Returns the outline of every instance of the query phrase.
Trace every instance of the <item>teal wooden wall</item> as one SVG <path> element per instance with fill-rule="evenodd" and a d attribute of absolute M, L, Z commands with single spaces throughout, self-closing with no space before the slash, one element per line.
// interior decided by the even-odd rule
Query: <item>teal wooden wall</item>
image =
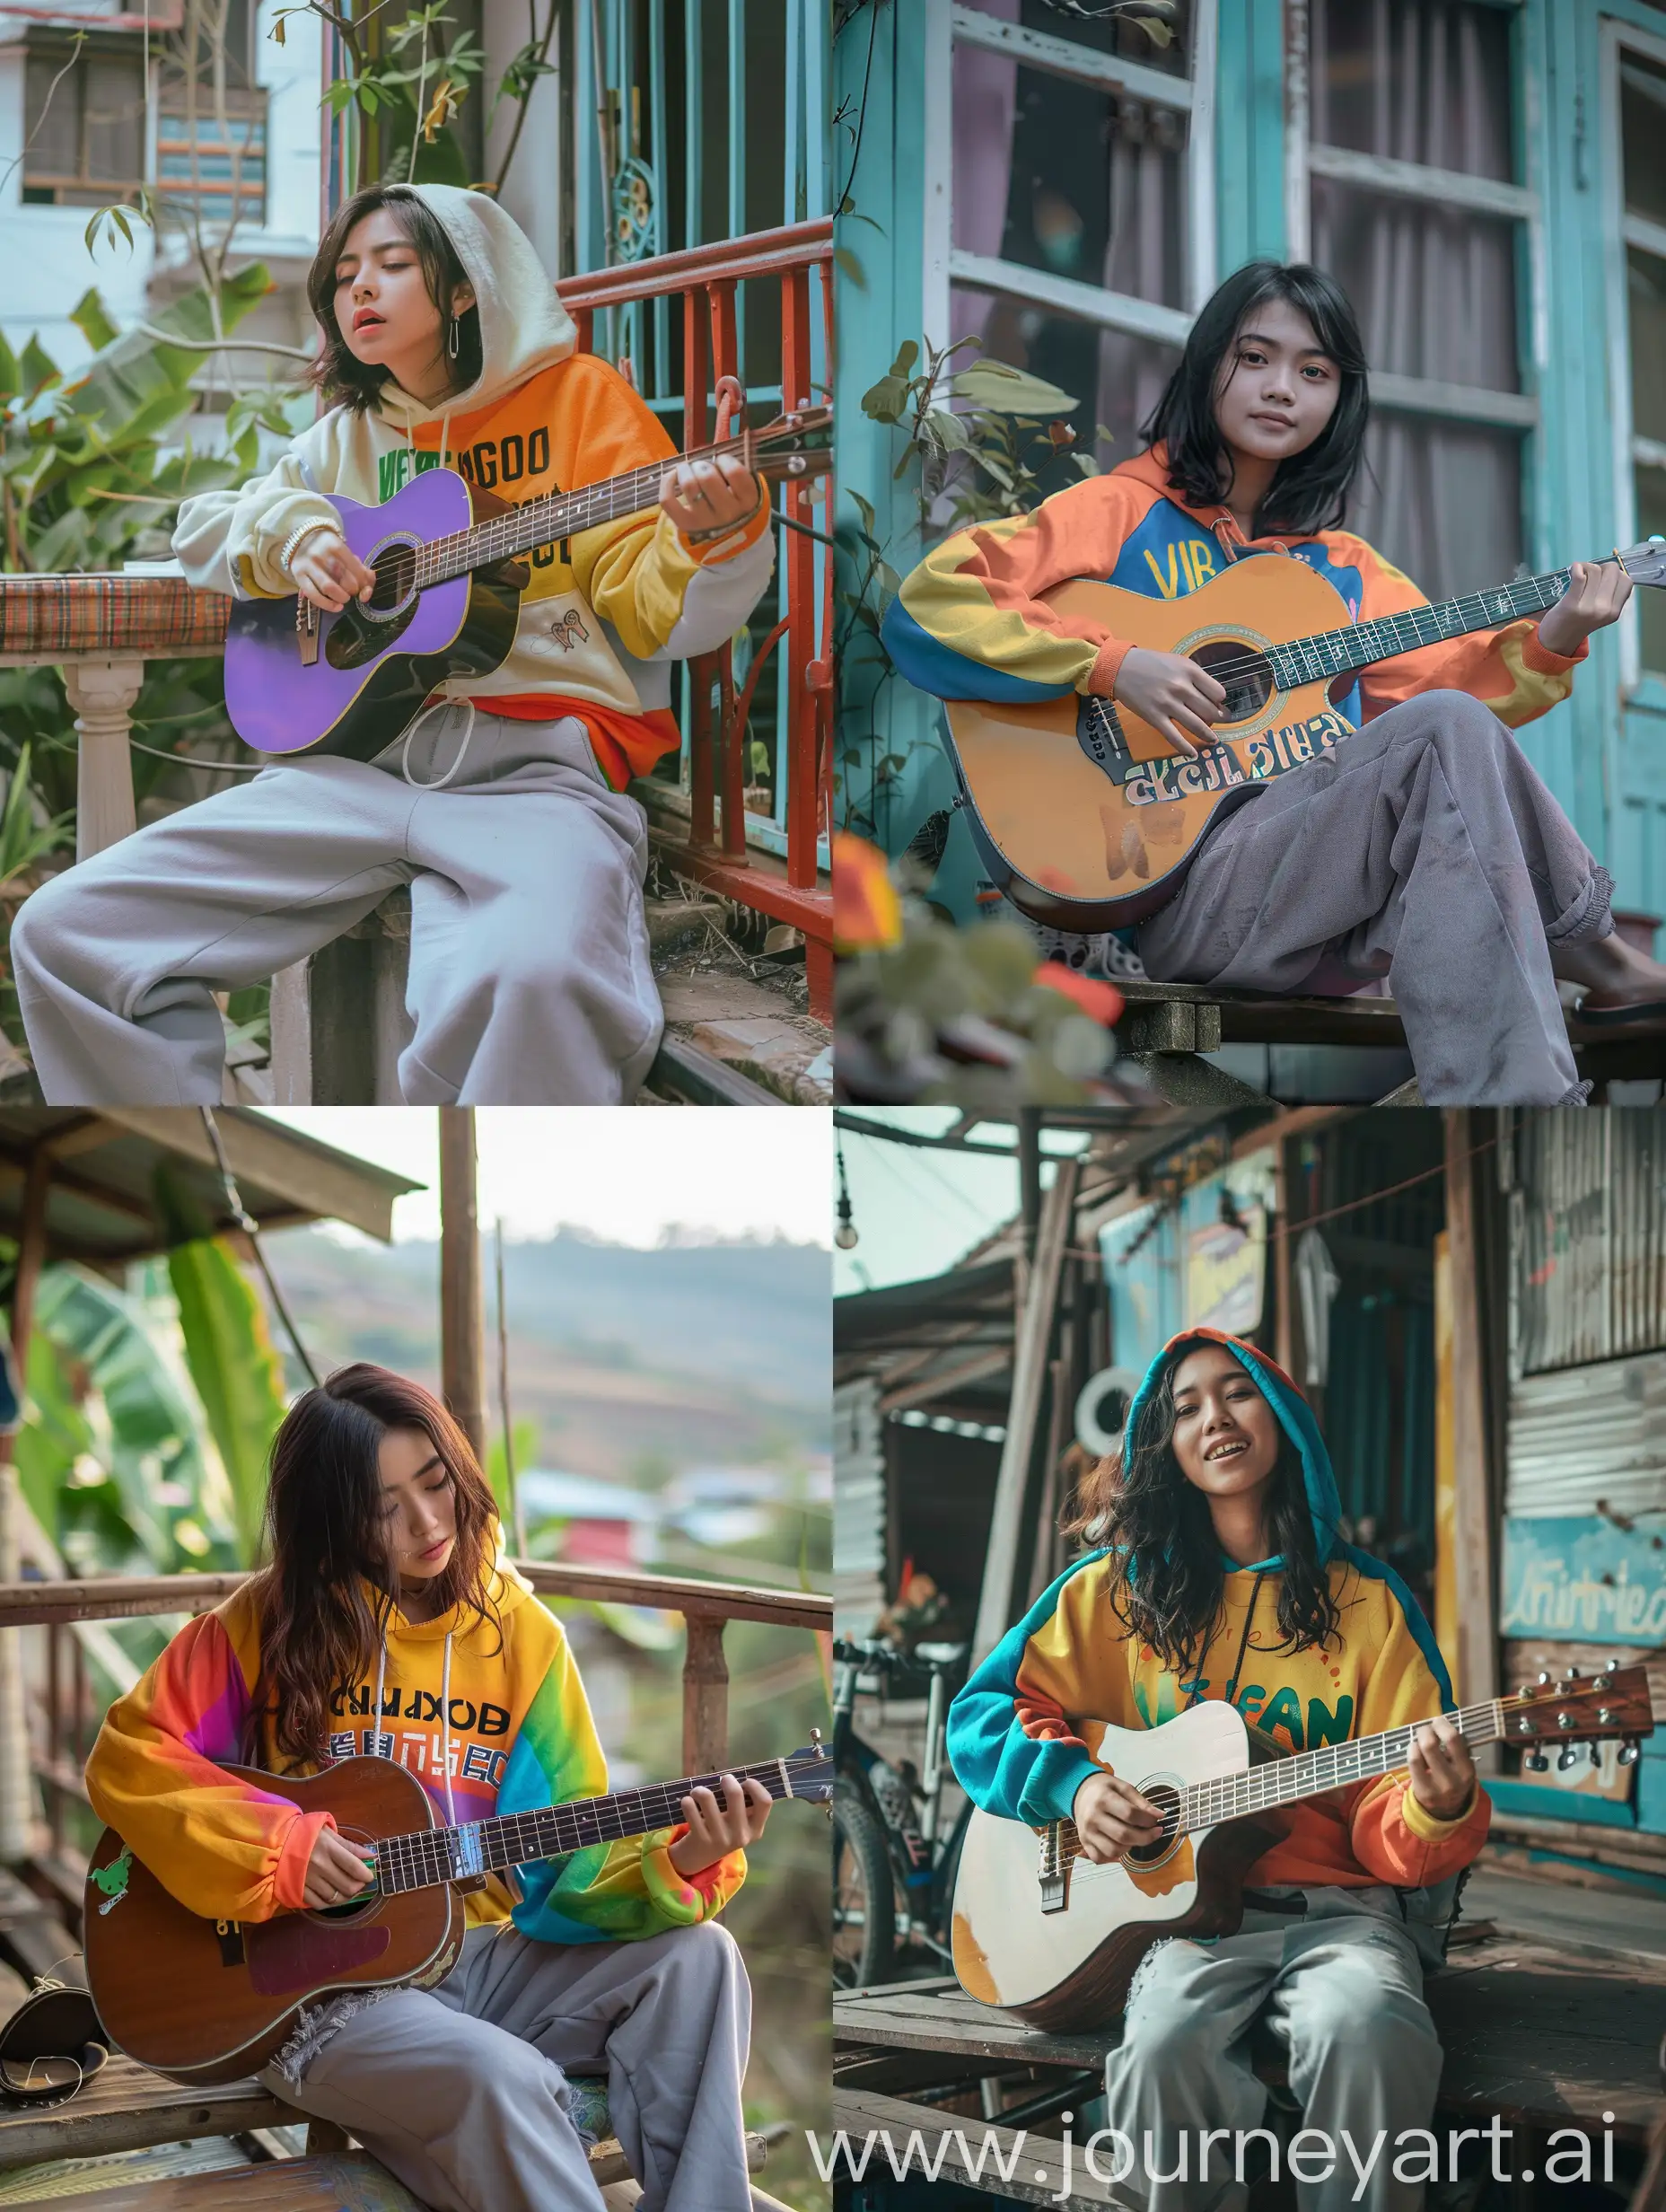
<path fill-rule="evenodd" d="M 1617 227 L 1603 148 L 1603 25 L 1615 21 L 1662 37 L 1666 15 L 1644 0 L 1522 0 L 1515 6 L 1521 175 L 1541 201 L 1537 241 L 1522 240 L 1523 383 L 1540 399 L 1540 427 L 1526 439 L 1523 488 L 1528 558 L 1537 569 L 1608 551 L 1619 538 L 1609 356 L 1623 360 L 1626 342 Z M 873 503 L 890 566 L 904 573 L 920 550 L 911 496 L 890 482 L 899 435 L 862 417 L 860 396 L 889 366 L 900 338 L 920 337 L 927 0 L 869 0 L 835 44 L 835 99 L 853 121 L 868 82 L 862 148 L 840 231 L 838 408 L 842 540 L 859 526 L 853 493 Z M 1666 914 L 1666 682 L 1647 677 L 1623 699 L 1618 633 L 1599 633 L 1569 702 L 1519 733 L 1525 750 L 1592 849 L 1615 875 L 1617 906 Z M 1285 256 L 1283 0 L 1220 0 L 1215 115 L 1218 276 L 1257 255 Z M 953 789 L 934 736 L 935 707 L 882 671 L 845 603 L 838 776 L 838 816 L 895 852 Z M 938 883 L 943 901 L 964 917 L 973 913 L 978 867 L 958 821 Z M 850 170 L 851 130 L 836 130 L 835 171 L 841 183 Z M 839 566 L 846 593 L 855 580 L 848 551 Z"/>

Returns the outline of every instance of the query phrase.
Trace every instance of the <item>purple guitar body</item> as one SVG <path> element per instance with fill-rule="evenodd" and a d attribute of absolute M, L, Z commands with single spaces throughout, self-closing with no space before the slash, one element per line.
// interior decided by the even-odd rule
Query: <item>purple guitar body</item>
<path fill-rule="evenodd" d="M 479 675 L 502 664 L 513 639 L 527 570 L 510 560 L 417 587 L 416 565 L 425 548 L 509 510 L 452 470 L 434 468 L 421 474 L 390 501 L 373 508 L 332 495 L 348 548 L 379 576 L 373 598 L 334 614 L 314 610 L 294 597 L 234 601 L 224 651 L 228 715 L 244 742 L 264 753 L 283 754 L 310 750 L 368 760 L 399 738 L 434 689 L 453 677 Z"/>

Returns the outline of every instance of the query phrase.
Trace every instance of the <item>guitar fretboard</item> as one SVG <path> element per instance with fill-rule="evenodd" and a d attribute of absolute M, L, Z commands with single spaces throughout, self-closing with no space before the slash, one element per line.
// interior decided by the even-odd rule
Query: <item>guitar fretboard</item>
<path fill-rule="evenodd" d="M 503 1868 L 566 1856 L 583 1848 L 681 1824 L 680 1803 L 697 1786 L 710 1788 L 721 1797 L 721 1775 L 706 1774 L 649 1786 L 458 1825 L 425 1830 L 382 1839 L 376 1847 L 377 1884 L 383 1892 L 402 1892 L 444 1883 Z M 794 1783 L 825 1769 L 825 1760 L 787 1757 L 725 1770 L 740 1780 L 754 1777 L 779 1801 L 794 1795 Z"/>
<path fill-rule="evenodd" d="M 1564 569 L 1499 588 L 1356 623 L 1273 647 L 1264 655 L 1281 690 L 1362 668 L 1423 646 L 1546 611 L 1564 595 L 1571 582 L 1571 570 Z"/>

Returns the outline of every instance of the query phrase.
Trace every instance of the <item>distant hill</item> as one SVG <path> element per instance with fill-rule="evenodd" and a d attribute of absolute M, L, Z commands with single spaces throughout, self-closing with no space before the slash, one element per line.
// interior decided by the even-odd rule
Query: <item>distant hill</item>
<path fill-rule="evenodd" d="M 573 1233 L 504 1248 L 513 1418 L 539 1422 L 540 1457 L 575 1472 L 623 1477 L 650 1460 L 664 1468 L 828 1450 L 831 1377 L 831 1263 L 826 1249 L 785 1243 L 687 1244 L 654 1251 L 601 1243 Z M 364 1247 L 311 1228 L 276 1233 L 265 1240 L 278 1279 L 320 1368 L 366 1357 L 436 1384 L 439 1366 L 439 1247 L 433 1242 Z M 490 1240 L 484 1244 L 489 1394 L 495 1415 L 495 1307 Z"/>

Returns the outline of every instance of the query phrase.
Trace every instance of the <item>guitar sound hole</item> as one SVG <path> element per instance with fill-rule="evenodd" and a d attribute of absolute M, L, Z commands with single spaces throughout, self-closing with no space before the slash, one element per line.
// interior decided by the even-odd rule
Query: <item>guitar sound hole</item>
<path fill-rule="evenodd" d="M 1271 697 L 1275 689 L 1270 666 L 1258 650 L 1244 641 L 1221 637 L 1204 644 L 1188 657 L 1215 678 L 1227 691 L 1227 705 L 1217 719 L 1224 724 L 1245 720 L 1257 714 Z"/>
<path fill-rule="evenodd" d="M 373 612 L 384 615 L 408 595 L 414 583 L 416 550 L 410 545 L 396 544 L 382 549 L 372 564 L 377 578 L 370 603 Z"/>
<path fill-rule="evenodd" d="M 323 658 L 332 667 L 341 671 L 361 667 L 387 650 L 402 634 L 413 619 L 418 601 L 414 598 L 409 606 L 390 619 L 374 622 L 367 619 L 364 610 L 355 600 L 336 617 L 323 645 Z"/>
<path fill-rule="evenodd" d="M 1164 1827 L 1151 1843 L 1129 1848 L 1123 1856 L 1127 1862 L 1136 1866 L 1151 1866 L 1163 1860 L 1174 1848 L 1174 1830 L 1179 1811 L 1179 1793 L 1172 1786 L 1165 1783 L 1141 1786 L 1140 1794 L 1163 1816 Z"/>

